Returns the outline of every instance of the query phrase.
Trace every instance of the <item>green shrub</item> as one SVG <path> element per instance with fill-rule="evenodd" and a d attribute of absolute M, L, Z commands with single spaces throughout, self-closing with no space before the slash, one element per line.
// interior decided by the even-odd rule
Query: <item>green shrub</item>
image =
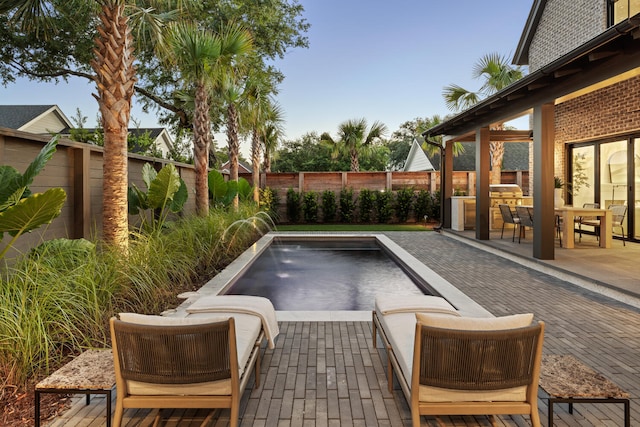
<path fill-rule="evenodd" d="M 306 193 L 305 192 L 302 203 L 302 208 L 305 222 L 317 222 L 318 218 L 318 210 L 317 195 L 314 191 L 310 191 Z"/>
<path fill-rule="evenodd" d="M 414 206 L 414 210 L 417 222 L 425 221 L 425 217 L 430 220 L 430 213 L 431 215 L 430 207 L 433 203 L 431 199 L 432 198 L 431 193 L 426 190 L 422 189 L 417 194 Z"/>
<path fill-rule="evenodd" d="M 279 200 L 277 191 L 272 189 L 269 187 L 265 187 L 264 189 L 260 189 L 260 200 L 259 205 L 261 210 L 265 212 L 270 216 L 273 221 L 278 221 L 278 210 Z"/>
<path fill-rule="evenodd" d="M 300 206 L 301 202 L 300 198 L 300 194 L 292 188 L 289 188 L 287 192 L 286 199 L 287 221 L 293 223 L 297 223 L 300 218 Z"/>
<path fill-rule="evenodd" d="M 379 223 L 388 223 L 391 219 L 393 215 L 393 196 L 392 192 L 378 191 L 376 193 L 376 204 L 377 218 Z"/>
<path fill-rule="evenodd" d="M 356 204 L 354 198 L 353 189 L 349 188 L 343 188 L 340 193 L 340 218 L 341 222 L 346 223 L 350 223 L 354 221 L 354 215 Z"/>
<path fill-rule="evenodd" d="M 437 221 L 441 221 L 440 215 L 441 213 L 441 204 L 440 189 L 438 191 L 431 193 L 430 206 L 429 204 L 428 215 L 427 213 L 429 219 L 432 219 Z"/>
<path fill-rule="evenodd" d="M 407 222 L 412 208 L 413 206 L 414 192 L 412 188 L 402 188 L 396 192 L 395 203 L 395 210 L 398 221 L 402 223 Z"/>
<path fill-rule="evenodd" d="M 330 190 L 325 190 L 322 194 L 322 204 L 323 222 L 334 222 L 336 218 L 337 210 L 337 206 L 335 192 Z"/>
<path fill-rule="evenodd" d="M 375 194 L 370 190 L 366 189 L 362 189 L 359 194 L 358 198 L 359 212 L 359 217 L 361 222 L 370 223 L 373 219 L 373 215 L 375 211 Z"/>

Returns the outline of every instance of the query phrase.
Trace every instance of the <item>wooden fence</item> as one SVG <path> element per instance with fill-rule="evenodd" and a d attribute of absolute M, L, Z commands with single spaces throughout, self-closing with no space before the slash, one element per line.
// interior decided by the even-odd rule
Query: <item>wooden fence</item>
<path fill-rule="evenodd" d="M 99 238 L 102 228 L 102 188 L 103 148 L 60 138 L 56 153 L 36 179 L 31 187 L 33 192 L 39 193 L 53 187 L 63 188 L 68 196 L 60 216 L 50 224 L 20 238 L 14 246 L 14 250 L 25 251 L 45 240 L 62 237 L 75 238 Z M 363 189 L 393 191 L 409 187 L 419 190 L 436 191 L 440 189 L 440 172 L 402 172 L 313 172 L 260 174 L 260 187 L 270 187 L 278 192 L 282 209 L 286 201 L 285 195 L 289 188 L 304 192 L 314 191 L 320 193 L 328 189 L 338 193 L 344 188 L 351 188 L 356 193 Z M 0 165 L 11 165 L 22 174 L 50 138 L 0 127 Z M 186 215 L 195 212 L 195 173 L 193 165 L 178 163 L 164 159 L 152 158 L 128 153 L 128 183 L 134 183 L 141 188 L 146 188 L 142 178 L 142 168 L 145 163 L 150 163 L 158 170 L 168 163 L 173 163 L 187 186 L 189 195 L 184 211 Z M 475 172 L 453 172 L 453 188 L 458 192 L 475 195 Z M 524 193 L 528 194 L 528 171 L 502 172 L 502 183 L 519 183 Z M 240 174 L 245 178 L 251 183 L 251 174 Z M 0 243 L 0 249 L 9 240 L 5 237 Z M 134 224 L 138 218 L 130 217 L 130 223 Z"/>

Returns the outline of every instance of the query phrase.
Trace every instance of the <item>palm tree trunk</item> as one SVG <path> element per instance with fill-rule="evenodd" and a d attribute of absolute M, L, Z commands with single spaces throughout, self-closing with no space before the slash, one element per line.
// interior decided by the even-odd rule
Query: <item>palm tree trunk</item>
<path fill-rule="evenodd" d="M 93 95 L 98 101 L 104 132 L 103 195 L 103 237 L 106 243 L 118 248 L 126 255 L 128 248 L 128 223 L 127 200 L 128 178 L 127 138 L 132 98 L 136 80 L 135 73 L 132 38 L 127 18 L 124 14 L 124 4 L 115 0 L 103 3 L 100 15 L 101 25 L 98 29 L 100 35 L 96 38 L 94 51 L 95 57 L 91 65 L 96 74 L 95 79 L 98 95 Z"/>
<path fill-rule="evenodd" d="M 504 153 L 504 142 L 495 141 L 491 141 L 490 144 L 491 168 L 490 181 L 491 184 L 501 184 L 501 175 Z M 492 130 L 504 130 L 504 125 L 501 123 L 495 126 Z"/>
<path fill-rule="evenodd" d="M 238 181 L 238 156 L 239 150 L 238 127 L 238 118 L 237 111 L 233 103 L 229 103 L 227 110 L 227 132 L 228 146 L 230 170 L 230 180 Z M 239 202 L 238 195 L 236 195 L 233 201 L 233 206 L 236 211 L 239 207 Z"/>
<path fill-rule="evenodd" d="M 198 84 L 196 89 L 194 123 L 194 156 L 196 180 L 195 184 L 196 190 L 196 211 L 199 216 L 207 217 L 209 210 L 208 177 L 209 154 L 211 141 L 208 94 L 204 84 Z"/>
<path fill-rule="evenodd" d="M 492 184 L 501 184 L 501 176 L 502 166 L 504 154 L 504 142 L 493 141 L 490 143 L 491 165 L 492 169 L 491 171 L 490 180 Z"/>
<path fill-rule="evenodd" d="M 359 172 L 359 158 L 357 150 L 353 149 L 351 149 L 350 153 L 351 167 L 351 171 L 358 172 Z"/>
<path fill-rule="evenodd" d="M 252 178 L 253 194 L 253 198 L 256 203 L 259 203 L 259 189 L 260 151 L 260 141 L 258 133 L 254 128 L 252 136 Z"/>

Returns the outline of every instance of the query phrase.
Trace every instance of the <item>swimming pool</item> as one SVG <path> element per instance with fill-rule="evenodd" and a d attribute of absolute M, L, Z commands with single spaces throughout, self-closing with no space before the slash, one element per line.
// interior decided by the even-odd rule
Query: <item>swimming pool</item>
<path fill-rule="evenodd" d="M 290 241 L 319 242 L 333 242 L 342 245 L 347 245 L 357 241 L 367 240 L 376 245 L 390 257 L 412 280 L 418 292 L 441 296 L 458 309 L 462 315 L 483 317 L 491 315 L 489 312 L 427 266 L 418 260 L 384 234 L 369 233 L 287 233 L 270 232 L 257 241 L 226 268 L 219 273 L 196 292 L 190 292 L 180 296 L 187 299 L 176 310 L 180 312 L 185 311 L 188 306 L 200 297 L 208 295 L 225 294 L 232 288 L 271 245 Z M 369 308 L 360 308 L 356 310 L 348 310 L 340 308 L 336 305 L 329 309 L 320 309 L 310 310 L 301 306 L 291 306 L 285 310 L 276 307 L 279 320 L 300 321 L 339 321 L 352 320 L 363 321 L 370 320 L 375 298 L 371 297 Z M 326 269 L 331 269 L 331 265 L 324 265 L 313 260 L 307 263 Z M 385 291 L 381 288 L 376 295 Z M 323 292 L 331 296 L 330 292 Z"/>
<path fill-rule="evenodd" d="M 407 273 L 373 238 L 351 239 L 340 240 L 316 238 L 295 240 L 287 239 L 277 239 L 262 252 L 245 272 L 225 291 L 226 294 L 263 296 L 271 300 L 277 310 L 304 310 L 308 311 L 327 310 L 349 311 L 372 310 L 376 295 L 416 295 L 431 294 L 427 286 Z"/>

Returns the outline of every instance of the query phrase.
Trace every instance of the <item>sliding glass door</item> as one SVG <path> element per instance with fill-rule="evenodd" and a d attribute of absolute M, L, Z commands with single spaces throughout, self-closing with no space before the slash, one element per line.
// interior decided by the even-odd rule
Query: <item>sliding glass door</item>
<path fill-rule="evenodd" d="M 571 162 L 569 166 L 571 187 L 571 198 L 573 206 L 582 206 L 586 203 L 598 203 L 603 209 L 615 204 L 628 206 L 628 213 L 624 222 L 624 229 L 629 238 L 639 240 L 640 233 L 640 136 L 636 137 L 571 145 L 569 151 Z"/>

